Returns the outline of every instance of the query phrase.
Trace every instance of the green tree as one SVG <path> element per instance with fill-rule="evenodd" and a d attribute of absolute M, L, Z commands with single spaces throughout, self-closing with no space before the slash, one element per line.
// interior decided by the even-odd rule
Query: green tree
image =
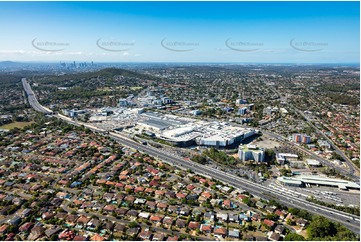
<path fill-rule="evenodd" d="M 284 240 L 287 241 L 305 241 L 305 238 L 303 236 L 296 233 L 290 233 L 286 235 Z"/>
<path fill-rule="evenodd" d="M 307 234 L 309 238 L 313 240 L 314 239 L 319 240 L 319 238 L 325 238 L 331 236 L 331 237 L 335 235 L 337 231 L 336 230 L 334 223 L 323 217 L 319 216 L 315 216 L 313 220 L 310 224 L 307 229 Z"/>
<path fill-rule="evenodd" d="M 133 221 L 129 223 L 128 226 L 129 228 L 133 228 L 138 227 L 138 224 L 135 222 Z"/>

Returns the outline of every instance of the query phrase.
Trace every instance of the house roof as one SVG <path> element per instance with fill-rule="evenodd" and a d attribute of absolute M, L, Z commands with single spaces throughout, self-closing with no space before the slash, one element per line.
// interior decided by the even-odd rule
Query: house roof
<path fill-rule="evenodd" d="M 274 221 L 268 219 L 264 219 L 263 223 L 267 225 L 268 226 L 272 227 L 275 223 Z"/>
<path fill-rule="evenodd" d="M 211 229 L 211 225 L 202 224 L 200 228 L 202 232 L 203 231 L 209 231 L 210 232 L 212 228 Z"/>
<path fill-rule="evenodd" d="M 177 219 L 176 222 L 176 226 L 181 227 L 185 227 L 186 223 L 186 220 L 181 219 Z"/>
<path fill-rule="evenodd" d="M 214 234 L 225 235 L 227 234 L 227 232 L 226 228 L 220 227 L 216 228 L 214 228 Z"/>
<path fill-rule="evenodd" d="M 277 233 L 273 232 L 270 237 L 270 239 L 278 241 L 280 239 L 280 235 Z"/>
<path fill-rule="evenodd" d="M 100 235 L 96 233 L 96 234 L 91 237 L 91 241 L 103 241 L 106 239 Z"/>
<path fill-rule="evenodd" d="M 191 229 L 198 229 L 200 227 L 200 223 L 198 222 L 191 221 L 188 225 L 188 228 Z"/>
<path fill-rule="evenodd" d="M 178 241 L 178 237 L 176 236 L 172 236 L 174 237 L 169 236 L 167 239 L 167 241 Z"/>
<path fill-rule="evenodd" d="M 153 222 L 157 221 L 158 221 L 158 222 L 162 220 L 164 218 L 162 216 L 154 215 L 153 214 L 150 218 L 150 221 L 155 221 Z"/>

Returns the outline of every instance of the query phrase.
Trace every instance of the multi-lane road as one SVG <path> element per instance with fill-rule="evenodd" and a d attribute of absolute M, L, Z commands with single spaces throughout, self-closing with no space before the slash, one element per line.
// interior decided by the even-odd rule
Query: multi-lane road
<path fill-rule="evenodd" d="M 356 173 L 359 173 L 359 167 L 356 166 L 350 159 L 350 158 L 345 155 L 344 152 L 341 151 L 328 136 L 323 133 L 319 128 L 315 126 L 309 118 L 301 111 L 293 107 L 295 110 L 297 112 L 305 119 L 310 126 L 311 126 L 329 142 L 331 146 L 335 151 L 335 152 L 343 158 L 348 165 L 350 172 L 351 175 L 356 175 Z"/>
<path fill-rule="evenodd" d="M 359 180 L 359 178 L 360 168 L 355 165 L 350 159 L 351 158 L 347 157 L 343 151 L 339 149 L 329 137 L 317 127 L 313 124 L 312 120 L 309 119 L 301 110 L 297 109 L 294 105 L 290 104 L 291 109 L 292 108 L 305 119 L 308 124 L 316 130 L 316 132 L 323 136 L 330 144 L 333 149 L 334 149 L 336 153 L 342 157 L 348 165 L 348 171 L 346 171 L 342 169 L 342 174 L 347 175 L 355 179 Z M 279 91 L 274 88 L 271 89 L 282 99 L 286 98 L 278 92 Z M 329 166 L 335 167 L 334 165 L 326 162 Z M 316 155 L 315 159 L 319 160 Z M 340 170 L 340 167 L 336 169 Z"/>
<path fill-rule="evenodd" d="M 35 94 L 34 93 L 31 87 L 27 81 L 26 82 L 26 78 L 22 78 L 22 84 L 27 96 L 28 101 L 31 106 L 37 111 L 47 114 L 51 114 L 52 112 L 51 110 L 41 105 L 38 101 Z"/>
<path fill-rule="evenodd" d="M 105 131 L 89 124 L 75 121 L 60 114 L 54 116 L 74 125 L 83 125 L 91 130 L 105 134 L 124 145 L 158 158 L 168 163 L 184 169 L 189 169 L 196 173 L 217 179 L 236 188 L 249 191 L 251 193 L 257 196 L 268 199 L 274 199 L 290 207 L 295 207 L 307 210 L 311 213 L 320 215 L 328 218 L 331 220 L 339 222 L 347 227 L 354 232 L 360 234 L 360 220 L 359 216 L 352 215 L 347 213 L 315 204 L 307 201 L 303 198 L 296 197 L 257 183 L 252 182 L 246 179 L 206 166 L 202 165 L 186 160 L 181 157 L 176 157 L 171 154 L 149 146 L 140 144 L 119 133 Z M 30 96 L 33 100 L 29 100 L 29 104 L 38 111 L 45 113 L 50 113 L 52 111 L 40 105 L 30 87 L 26 82 L 27 81 L 23 79 L 24 88 L 29 98 Z"/>

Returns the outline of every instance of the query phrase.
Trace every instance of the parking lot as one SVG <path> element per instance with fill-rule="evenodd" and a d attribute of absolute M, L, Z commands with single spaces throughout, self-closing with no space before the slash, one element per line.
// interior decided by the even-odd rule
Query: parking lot
<path fill-rule="evenodd" d="M 272 182 L 267 185 L 273 189 L 279 190 L 293 196 L 302 198 L 307 198 L 308 196 L 312 196 L 318 200 L 329 203 L 335 204 L 341 206 L 348 206 L 350 205 L 359 206 L 360 202 L 360 191 L 339 191 L 339 189 L 335 187 L 315 186 L 300 188 L 302 187 L 297 187 L 283 186 L 276 183 Z"/>

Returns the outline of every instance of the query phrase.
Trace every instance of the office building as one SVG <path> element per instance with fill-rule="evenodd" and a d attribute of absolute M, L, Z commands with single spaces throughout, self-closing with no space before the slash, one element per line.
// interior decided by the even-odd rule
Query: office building
<path fill-rule="evenodd" d="M 253 160 L 257 162 L 264 162 L 265 160 L 265 153 L 263 149 L 259 149 L 254 145 L 249 145 L 245 146 L 240 144 L 238 154 L 241 161 L 246 161 Z"/>
<path fill-rule="evenodd" d="M 244 108 L 240 108 L 238 111 L 238 114 L 243 115 L 245 115 L 247 112 L 247 108 L 246 107 L 242 107 Z"/>

